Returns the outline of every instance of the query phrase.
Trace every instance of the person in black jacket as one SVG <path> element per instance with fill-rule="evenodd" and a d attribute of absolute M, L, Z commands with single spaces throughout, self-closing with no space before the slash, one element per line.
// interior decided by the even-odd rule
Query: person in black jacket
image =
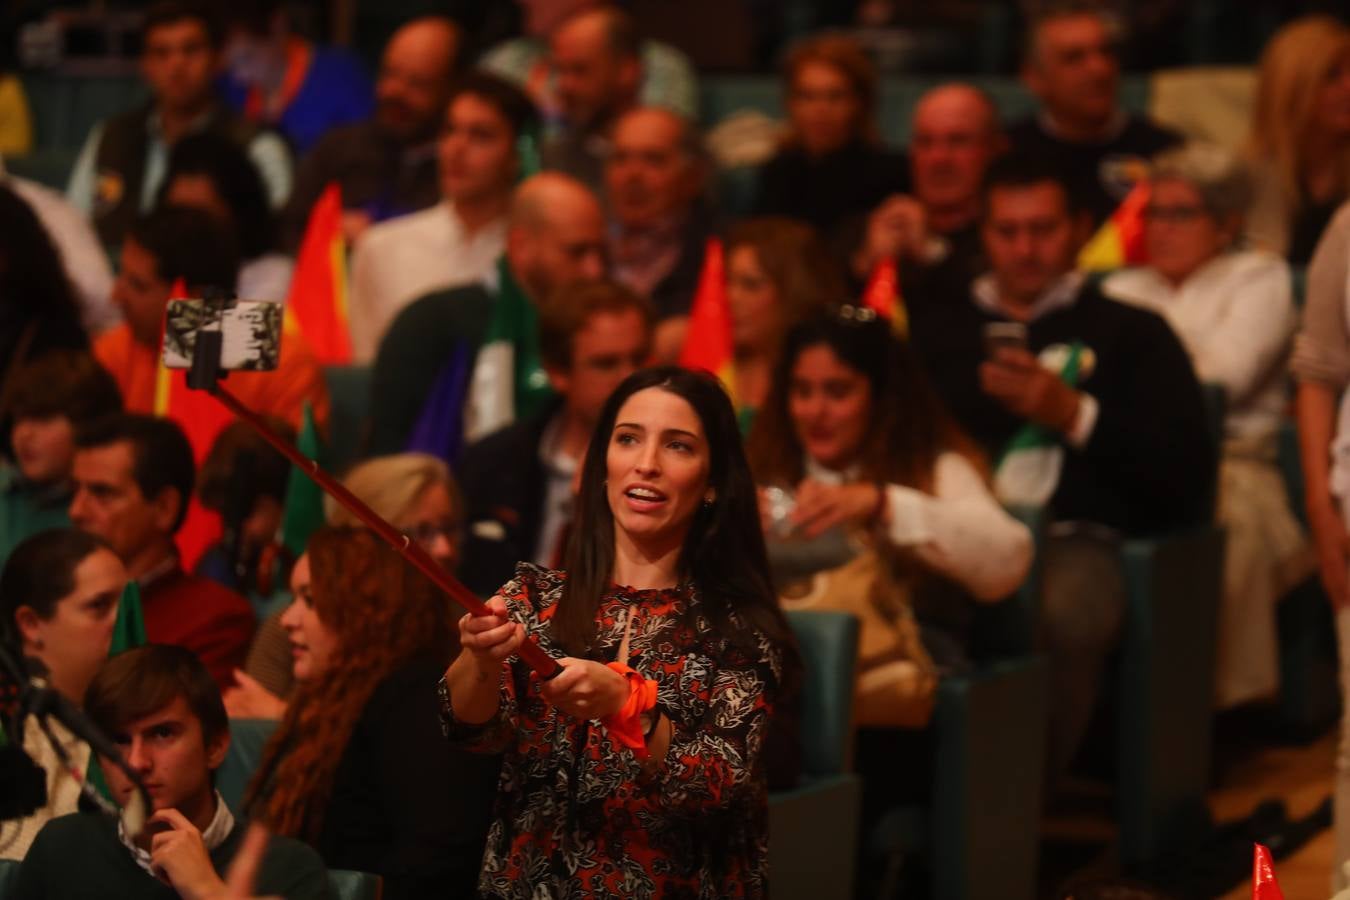
<path fill-rule="evenodd" d="M 459 470 L 469 522 L 460 575 L 468 587 L 486 597 L 513 575 L 517 561 L 532 561 L 545 566 L 557 566 L 568 533 L 576 469 L 583 457 L 601 407 L 614 388 L 648 359 L 652 338 L 651 305 L 628 289 L 608 281 L 588 281 L 561 288 L 540 310 L 540 343 L 544 364 L 559 400 L 540 413 L 495 432 L 467 448 Z"/>
<path fill-rule="evenodd" d="M 1044 551 L 1044 629 L 1052 665 L 1052 754 L 1058 766 L 1069 762 L 1092 713 L 1103 663 L 1119 635 L 1124 607 L 1124 586 L 1118 551 L 1120 537 L 1158 534 L 1211 519 L 1216 460 L 1202 393 L 1185 351 L 1165 321 L 1150 312 L 1108 300 L 1072 266 L 1091 223 L 1051 160 L 1013 154 L 994 163 L 986 180 L 982 238 L 991 269 L 962 292 L 912 308 L 911 336 L 941 396 L 959 423 L 996 460 L 995 489 L 1005 503 L 1046 503 L 1051 523 Z"/>

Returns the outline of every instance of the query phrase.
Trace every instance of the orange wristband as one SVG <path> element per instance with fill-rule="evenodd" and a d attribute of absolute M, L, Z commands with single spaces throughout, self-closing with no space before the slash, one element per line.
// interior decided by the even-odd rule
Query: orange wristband
<path fill-rule="evenodd" d="M 620 710 L 601 719 L 601 723 L 608 731 L 612 740 L 633 751 L 639 759 L 645 761 L 648 753 L 640 719 L 641 714 L 650 710 L 656 705 L 658 683 L 651 679 L 646 679 L 626 664 L 611 661 L 606 666 L 624 676 L 629 688 L 629 696 Z"/>

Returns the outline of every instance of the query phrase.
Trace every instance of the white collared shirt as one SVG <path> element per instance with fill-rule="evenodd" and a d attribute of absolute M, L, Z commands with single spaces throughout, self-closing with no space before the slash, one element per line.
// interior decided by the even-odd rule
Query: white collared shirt
<path fill-rule="evenodd" d="M 211 821 L 202 832 L 202 840 L 208 852 L 216 849 L 225 841 L 233 830 L 235 825 L 235 818 L 220 793 L 215 791 L 215 811 Z M 123 823 L 119 819 L 118 826 L 118 836 L 120 841 L 131 853 L 136 863 L 148 873 L 157 878 L 160 876 L 153 869 L 150 852 L 135 844 L 125 830 Z"/>

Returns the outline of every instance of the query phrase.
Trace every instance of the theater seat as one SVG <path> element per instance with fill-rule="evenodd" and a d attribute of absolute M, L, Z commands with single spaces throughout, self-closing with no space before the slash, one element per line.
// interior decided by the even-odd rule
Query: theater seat
<path fill-rule="evenodd" d="M 771 890 L 776 898 L 798 898 L 847 897 L 852 896 L 861 798 L 861 780 L 849 771 L 853 732 L 853 703 L 859 628 L 856 617 L 839 611 L 788 611 L 787 615 L 800 647 L 805 674 L 801 711 L 802 783 L 795 789 L 771 793 L 769 805 L 770 827 L 769 865 Z"/>
<path fill-rule="evenodd" d="M 363 366 L 326 366 L 323 375 L 330 399 L 330 405 L 325 464 L 330 471 L 341 472 L 360 458 L 366 442 L 370 410 L 371 382 L 371 368 Z"/>
<path fill-rule="evenodd" d="M 380 900 L 382 893 L 382 879 L 377 875 L 352 870 L 330 869 L 328 873 L 330 885 L 337 900 Z"/>
<path fill-rule="evenodd" d="M 225 760 L 216 772 L 216 787 L 231 810 L 238 815 L 243 814 L 242 803 L 246 789 L 261 760 L 264 747 L 279 724 L 276 720 L 256 719 L 230 719 L 230 744 Z"/>

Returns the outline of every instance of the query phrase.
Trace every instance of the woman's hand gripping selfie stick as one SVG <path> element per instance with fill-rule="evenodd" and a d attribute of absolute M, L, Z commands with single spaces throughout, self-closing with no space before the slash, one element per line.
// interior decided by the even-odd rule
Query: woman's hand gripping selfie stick
<path fill-rule="evenodd" d="M 246 423 L 262 438 L 300 469 L 323 490 L 354 515 L 471 615 L 484 616 L 493 614 L 485 604 L 465 586 L 451 576 L 416 543 L 378 515 L 334 478 L 270 428 L 258 414 L 249 409 L 220 382 L 221 337 L 220 331 L 199 331 L 187 380 L 189 387 L 208 391 L 234 415 Z M 550 680 L 562 672 L 562 667 L 532 640 L 526 640 L 519 646 L 518 655 L 544 680 Z"/>

